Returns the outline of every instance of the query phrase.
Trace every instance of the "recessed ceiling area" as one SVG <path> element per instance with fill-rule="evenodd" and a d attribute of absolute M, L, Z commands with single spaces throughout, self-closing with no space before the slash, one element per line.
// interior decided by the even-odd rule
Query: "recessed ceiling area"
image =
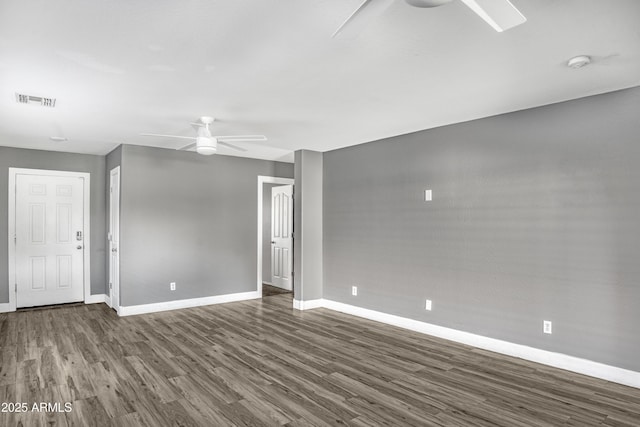
<path fill-rule="evenodd" d="M 636 0 L 511 0 L 528 21 L 500 34 L 491 28 L 459 0 L 434 8 L 415 8 L 399 0 L 354 38 L 332 40 L 331 33 L 359 6 L 362 0 L 253 0 L 221 1 L 187 0 L 178 2 L 138 1 L 43 1 L 4 0 L 0 5 L 0 145 L 104 155 L 121 143 L 171 148 L 185 145 L 180 140 L 144 137 L 140 132 L 192 136 L 196 131 L 187 125 L 203 115 L 217 118 L 211 132 L 220 135 L 266 135 L 269 141 L 244 143 L 245 153 L 221 148 L 219 154 L 288 161 L 292 161 L 294 149 L 325 151 L 439 126 L 495 115 L 640 85 L 640 2 Z M 56 99 L 55 108 L 16 103 L 16 93 Z M 592 63 L 577 70 L 566 66 L 568 59 L 587 54 Z M 53 142 L 51 136 L 68 139 Z"/>

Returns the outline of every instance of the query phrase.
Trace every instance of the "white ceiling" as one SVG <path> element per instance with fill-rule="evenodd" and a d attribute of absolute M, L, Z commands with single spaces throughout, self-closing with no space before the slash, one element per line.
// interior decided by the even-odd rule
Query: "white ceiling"
<path fill-rule="evenodd" d="M 324 151 L 429 128 L 640 85 L 640 0 L 511 0 L 528 19 L 525 24 L 499 34 L 459 1 L 434 9 L 416 9 L 400 0 L 354 39 L 333 39 L 329 37 L 362 0 L 27 0 L 1 0 L 0 5 L 0 145 L 104 155 L 121 143 L 176 148 L 185 141 L 138 136 L 142 132 L 195 135 L 188 123 L 205 114 L 217 117 L 213 134 L 266 134 L 269 142 L 239 144 L 249 149 L 245 154 L 221 149 L 221 154 L 292 161 L 292 150 L 302 149 Z M 15 92 L 58 98 L 54 109 L 15 103 Z M 566 67 L 566 60 L 577 54 L 592 55 L 594 63 L 577 71 Z M 67 136 L 67 142 L 50 142 L 49 136 Z"/>

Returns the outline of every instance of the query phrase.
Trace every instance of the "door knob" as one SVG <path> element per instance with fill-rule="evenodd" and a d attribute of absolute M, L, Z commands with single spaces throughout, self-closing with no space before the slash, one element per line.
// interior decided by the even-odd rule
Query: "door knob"
<path fill-rule="evenodd" d="M 271 241 L 271 244 L 275 244 L 276 242 L 275 241 Z"/>
<path fill-rule="evenodd" d="M 117 248 L 112 248 L 112 250 L 110 250 L 114 253 L 117 252 Z"/>
<path fill-rule="evenodd" d="M 79 245 L 78 244 L 77 249 L 82 249 L 82 247 L 83 246 Z"/>

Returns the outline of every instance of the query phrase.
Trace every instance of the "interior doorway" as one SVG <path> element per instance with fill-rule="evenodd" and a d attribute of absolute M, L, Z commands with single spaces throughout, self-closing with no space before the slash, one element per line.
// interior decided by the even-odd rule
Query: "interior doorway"
<path fill-rule="evenodd" d="M 272 188 L 276 188 L 282 186 L 292 186 L 294 181 L 292 178 L 283 178 L 267 176 L 258 176 L 258 240 L 257 285 L 257 290 L 260 295 L 273 295 L 290 292 L 290 290 L 273 286 L 272 274 L 273 270 L 273 260 L 272 253 L 274 248 L 272 244 L 272 227 L 273 223 L 272 210 Z M 292 219 L 293 217 L 293 201 L 291 200 L 288 209 Z M 287 270 L 292 270 L 293 265 L 291 256 L 291 264 L 284 266 Z M 294 288 L 292 277 L 288 282 L 289 288 Z M 286 227 L 289 228 L 288 233 L 292 232 L 293 225 L 291 220 L 291 224 Z M 293 249 L 291 244 L 291 255 Z M 279 268 L 283 268 L 282 264 Z"/>

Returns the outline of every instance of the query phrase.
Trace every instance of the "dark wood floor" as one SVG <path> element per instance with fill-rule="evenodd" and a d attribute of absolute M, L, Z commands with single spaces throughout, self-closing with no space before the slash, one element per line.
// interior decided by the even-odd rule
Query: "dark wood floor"
<path fill-rule="evenodd" d="M 262 294 L 263 298 L 266 297 L 275 296 L 273 295 L 289 294 L 289 295 L 292 300 L 293 296 L 293 292 L 289 290 L 284 289 L 274 286 L 266 284 L 263 284 L 263 289 Z"/>
<path fill-rule="evenodd" d="M 103 304 L 0 314 L 0 402 L 44 402 L 73 403 L 71 412 L 0 413 L 0 425 L 156 426 L 181 425 L 212 426 L 310 425 L 397 426 L 640 426 L 640 390 L 635 389 L 503 356 L 323 309 L 299 312 L 292 309 L 290 294 L 258 300 L 121 318 Z"/>

